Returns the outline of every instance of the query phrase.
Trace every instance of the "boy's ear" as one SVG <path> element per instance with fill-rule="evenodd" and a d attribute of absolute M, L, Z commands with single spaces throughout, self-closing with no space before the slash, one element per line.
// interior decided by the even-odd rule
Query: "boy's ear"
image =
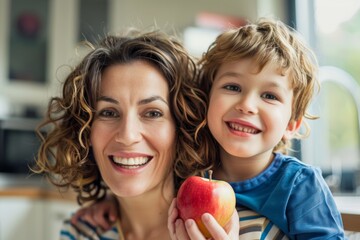
<path fill-rule="evenodd" d="M 286 139 L 292 139 L 293 135 L 298 131 L 301 126 L 303 118 L 301 118 L 297 120 L 291 120 L 288 125 L 284 134 L 283 138 Z"/>

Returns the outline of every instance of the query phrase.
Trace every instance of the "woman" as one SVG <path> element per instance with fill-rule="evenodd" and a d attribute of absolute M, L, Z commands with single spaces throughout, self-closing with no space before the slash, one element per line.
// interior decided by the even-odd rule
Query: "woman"
<path fill-rule="evenodd" d="M 182 46 L 178 41 L 159 31 L 144 33 L 133 31 L 124 37 L 108 36 L 83 59 L 69 75 L 64 83 L 62 97 L 52 98 L 48 107 L 47 119 L 42 126 L 52 125 L 52 129 L 46 136 L 42 136 L 43 141 L 38 154 L 36 173 L 46 172 L 52 183 L 60 187 L 73 187 L 78 193 L 79 203 L 101 200 L 106 194 L 107 190 L 114 194 L 119 207 L 118 212 L 119 219 L 115 227 L 104 233 L 89 225 L 72 225 L 67 221 L 61 233 L 61 239 L 170 239 L 170 234 L 167 228 L 167 212 L 171 202 L 182 180 L 190 175 L 199 174 L 208 167 L 208 163 L 196 154 L 197 144 L 194 140 L 195 129 L 203 118 L 204 96 L 195 85 L 196 66 Z M 235 211 L 231 223 L 224 229 L 220 228 L 214 219 L 210 218 L 208 224 L 210 232 L 215 232 L 214 239 L 236 239 L 238 234 L 238 219 Z M 195 234 L 200 232 L 195 228 Z"/>

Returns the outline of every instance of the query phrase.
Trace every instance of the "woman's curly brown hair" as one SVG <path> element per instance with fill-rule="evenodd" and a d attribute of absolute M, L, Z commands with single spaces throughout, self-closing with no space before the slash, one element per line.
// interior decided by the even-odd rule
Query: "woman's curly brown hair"
<path fill-rule="evenodd" d="M 40 173 L 46 173 L 52 183 L 60 187 L 72 187 L 79 193 L 78 198 L 80 203 L 91 200 L 97 200 L 104 196 L 105 188 L 99 170 L 92 154 L 90 143 L 90 134 L 96 101 L 100 90 L 102 74 L 105 69 L 115 64 L 123 64 L 138 60 L 147 61 L 159 69 L 168 81 L 169 90 L 170 106 L 177 131 L 176 149 L 174 166 L 175 176 L 175 187 L 177 188 L 183 179 L 191 175 L 199 174 L 207 166 L 207 162 L 201 159 L 196 152 L 199 143 L 194 142 L 194 136 L 196 128 L 204 118 L 205 96 L 199 89 L 196 82 L 197 74 L 197 67 L 193 60 L 178 40 L 158 30 L 147 32 L 132 31 L 123 36 L 107 36 L 95 47 L 91 50 L 67 77 L 63 85 L 62 97 L 54 97 L 50 100 L 46 117 L 43 123 L 39 126 L 38 132 L 43 141 L 38 154 L 35 172 Z M 44 129 L 48 129 L 47 134 L 40 134 Z"/>

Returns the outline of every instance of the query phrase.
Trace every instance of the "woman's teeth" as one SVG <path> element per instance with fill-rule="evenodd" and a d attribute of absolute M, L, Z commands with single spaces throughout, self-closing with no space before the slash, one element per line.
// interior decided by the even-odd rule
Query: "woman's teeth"
<path fill-rule="evenodd" d="M 121 167 L 131 168 L 135 168 L 144 165 L 148 162 L 149 162 L 150 158 L 146 157 L 141 157 L 127 158 L 117 157 L 113 156 L 112 158 L 113 162 L 117 164 L 123 166 Z"/>

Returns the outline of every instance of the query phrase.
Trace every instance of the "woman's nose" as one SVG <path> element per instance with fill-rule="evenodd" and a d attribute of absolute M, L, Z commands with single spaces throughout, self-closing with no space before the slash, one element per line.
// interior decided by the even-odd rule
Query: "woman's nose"
<path fill-rule="evenodd" d="M 120 123 L 115 136 L 115 141 L 124 145 L 129 146 L 140 141 L 142 138 L 141 130 L 141 126 L 140 122 L 138 118 L 134 116 L 128 116 L 124 118 L 123 118 Z"/>
<path fill-rule="evenodd" d="M 241 95 L 235 106 L 235 109 L 245 114 L 256 114 L 258 111 L 256 102 L 256 98 L 254 96 L 248 95 L 242 94 L 244 95 Z"/>

